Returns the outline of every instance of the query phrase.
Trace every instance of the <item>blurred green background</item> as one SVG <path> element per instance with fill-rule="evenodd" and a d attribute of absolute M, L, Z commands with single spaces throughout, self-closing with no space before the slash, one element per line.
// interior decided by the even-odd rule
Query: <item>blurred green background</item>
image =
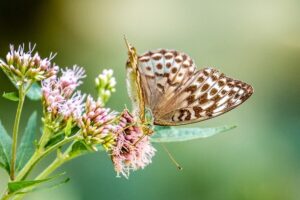
<path fill-rule="evenodd" d="M 175 199 L 269 200 L 293 200 L 300 199 L 300 113 L 300 2 L 296 0 L 264 0 L 242 1 L 238 0 L 218 1 L 188 0 L 180 1 L 168 0 L 162 1 L 122 0 L 50 1 L 28 0 L 16 2 L 0 1 L 0 57 L 5 57 L 9 44 L 37 43 L 37 50 L 44 56 L 48 56 L 50 52 L 59 52 L 54 61 L 62 67 L 77 64 L 85 67 L 88 76 L 81 88 L 84 92 L 95 94 L 94 87 L 94 78 L 103 68 L 113 68 L 118 82 L 117 90 L 108 106 L 119 111 L 130 104 L 125 85 L 125 72 L 126 50 L 123 39 L 123 33 L 136 46 L 139 52 L 159 48 L 172 48 L 186 52 L 196 61 L 198 67 L 215 66 L 228 75 L 252 84 L 255 90 L 254 95 L 244 104 L 237 109 L 217 118 L 195 125 L 203 127 L 237 124 L 237 128 L 225 134 L 203 140 L 166 145 L 183 167 L 184 171 L 177 171 L 161 147 L 156 145 L 158 151 L 151 165 L 144 169 L 131 174 L 130 179 L 116 178 L 110 159 L 103 153 L 96 153 L 81 157 L 63 166 L 62 171 L 66 171 L 71 180 L 68 184 L 52 190 L 33 193 L 26 199 L 70 199 L 74 200 L 91 199 Z M 15 103 L 0 98 L 0 118 L 7 129 L 11 130 L 16 107 Z M 0 93 L 15 90 L 1 71 L 0 78 Z M 27 101 L 23 118 L 28 117 L 32 110 L 41 108 L 39 103 Z M 0 190 L 4 188 L 7 177 L 2 170 L 0 176 Z"/>

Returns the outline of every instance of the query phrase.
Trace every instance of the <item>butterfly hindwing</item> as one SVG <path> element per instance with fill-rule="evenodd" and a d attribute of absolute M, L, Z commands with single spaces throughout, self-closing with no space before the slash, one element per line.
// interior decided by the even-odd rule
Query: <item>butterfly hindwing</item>
<path fill-rule="evenodd" d="M 166 104 L 175 105 L 172 109 L 161 112 L 156 116 L 155 124 L 172 125 L 178 125 L 192 123 L 201 121 L 215 117 L 225 113 L 241 104 L 249 98 L 253 92 L 253 88 L 249 85 L 240 81 L 229 78 L 215 69 L 208 68 L 198 71 L 192 79 L 192 81 L 188 84 L 171 100 Z"/>

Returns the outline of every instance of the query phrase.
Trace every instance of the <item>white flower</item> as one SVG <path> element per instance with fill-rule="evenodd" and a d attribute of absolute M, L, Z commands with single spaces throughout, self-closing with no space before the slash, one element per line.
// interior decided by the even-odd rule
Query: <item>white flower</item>
<path fill-rule="evenodd" d="M 29 51 L 27 52 L 24 51 L 24 45 L 20 46 L 15 50 L 13 45 L 10 45 L 10 52 L 6 56 L 6 64 L 4 61 L 0 61 L 0 67 L 13 82 L 18 85 L 22 82 L 26 83 L 29 82 L 40 81 L 55 75 L 58 71 L 59 67 L 51 63 L 51 60 L 55 57 L 51 55 L 49 56 L 51 57 L 42 59 L 37 52 L 33 56 L 33 51 L 35 46 L 31 47 L 29 43 Z"/>
<path fill-rule="evenodd" d="M 98 97 L 104 104 L 107 102 L 110 97 L 112 92 L 115 92 L 116 80 L 113 76 L 113 71 L 112 69 L 106 70 L 108 69 L 104 69 L 102 73 L 98 75 L 98 76 L 95 80 L 95 84 L 98 91 Z"/>

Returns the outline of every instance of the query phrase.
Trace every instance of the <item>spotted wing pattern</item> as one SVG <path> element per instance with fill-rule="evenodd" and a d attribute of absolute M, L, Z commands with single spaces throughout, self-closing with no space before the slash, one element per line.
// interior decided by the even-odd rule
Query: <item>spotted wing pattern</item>
<path fill-rule="evenodd" d="M 181 86 L 188 81 L 188 80 L 194 72 L 196 68 L 192 59 L 188 55 L 172 50 L 166 50 L 163 49 L 155 51 L 150 51 L 146 53 L 139 57 L 139 68 L 141 75 L 141 79 L 145 102 L 153 112 L 156 110 L 162 101 L 166 101 L 173 97 L 175 90 Z"/>
<path fill-rule="evenodd" d="M 178 125 L 192 123 L 201 121 L 218 116 L 234 108 L 242 103 L 252 95 L 254 89 L 249 85 L 241 81 L 230 79 L 216 69 L 208 68 L 201 70 L 197 70 L 193 60 L 187 54 L 178 52 L 174 50 L 162 50 L 150 51 L 138 57 L 138 66 L 141 76 L 141 85 L 145 102 L 145 106 L 149 108 L 152 112 L 154 117 L 154 123 L 158 125 Z"/>

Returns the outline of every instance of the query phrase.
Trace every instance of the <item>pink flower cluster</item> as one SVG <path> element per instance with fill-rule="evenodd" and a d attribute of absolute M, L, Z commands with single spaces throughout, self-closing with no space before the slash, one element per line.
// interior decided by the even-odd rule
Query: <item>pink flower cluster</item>
<path fill-rule="evenodd" d="M 81 79 L 85 78 L 85 73 L 84 69 L 80 67 L 75 65 L 72 69 L 66 68 L 66 70 L 61 70 L 62 74 L 60 77 L 54 76 L 49 78 L 42 81 L 42 90 L 43 102 L 46 109 L 45 110 L 46 112 L 51 114 L 52 118 L 53 119 L 61 117 L 66 120 L 72 117 L 76 120 L 79 119 L 82 114 L 84 106 L 83 102 L 86 95 L 82 95 L 80 91 L 75 91 L 78 86 L 82 83 Z"/>
<path fill-rule="evenodd" d="M 113 125 L 112 122 L 115 118 L 116 117 L 114 112 L 110 112 L 110 109 L 102 107 L 102 103 L 98 100 L 99 101 L 95 101 L 91 96 L 89 96 L 86 101 L 85 112 L 80 118 L 78 121 L 79 128 L 80 127 L 84 137 L 89 144 L 101 144 L 103 145 L 105 149 L 110 149 L 113 144 L 113 141 L 114 137 L 113 133 L 117 131 L 116 126 Z"/>
<path fill-rule="evenodd" d="M 109 153 L 113 162 L 115 170 L 119 176 L 122 175 L 127 178 L 129 177 L 130 171 L 134 171 L 145 167 L 149 164 L 156 151 L 151 144 L 149 140 L 149 137 L 144 134 L 141 127 L 137 125 L 132 115 L 126 110 L 118 116 L 113 112 L 108 109 L 103 107 L 103 103 L 100 100 L 96 101 L 89 95 L 84 104 L 85 95 L 81 95 L 80 91 L 76 91 L 77 87 L 83 82 L 81 81 L 85 76 L 85 72 L 81 67 L 75 66 L 71 69 L 61 70 L 62 74 L 60 77 L 54 76 L 42 81 L 42 91 L 45 110 L 51 116 L 50 120 L 55 121 L 67 120 L 71 117 L 79 127 L 83 137 L 88 145 L 95 149 L 97 144 L 101 144 Z"/>
<path fill-rule="evenodd" d="M 126 109 L 120 116 L 120 120 L 118 126 L 118 131 L 116 137 L 115 144 L 111 152 L 111 157 L 116 171 L 119 177 L 120 174 L 127 178 L 128 178 L 131 170 L 136 171 L 134 170 L 142 169 L 151 163 L 151 158 L 155 155 L 155 151 L 156 151 L 149 141 L 149 136 L 145 136 L 142 131 L 141 127 L 134 125 L 134 119 Z"/>

